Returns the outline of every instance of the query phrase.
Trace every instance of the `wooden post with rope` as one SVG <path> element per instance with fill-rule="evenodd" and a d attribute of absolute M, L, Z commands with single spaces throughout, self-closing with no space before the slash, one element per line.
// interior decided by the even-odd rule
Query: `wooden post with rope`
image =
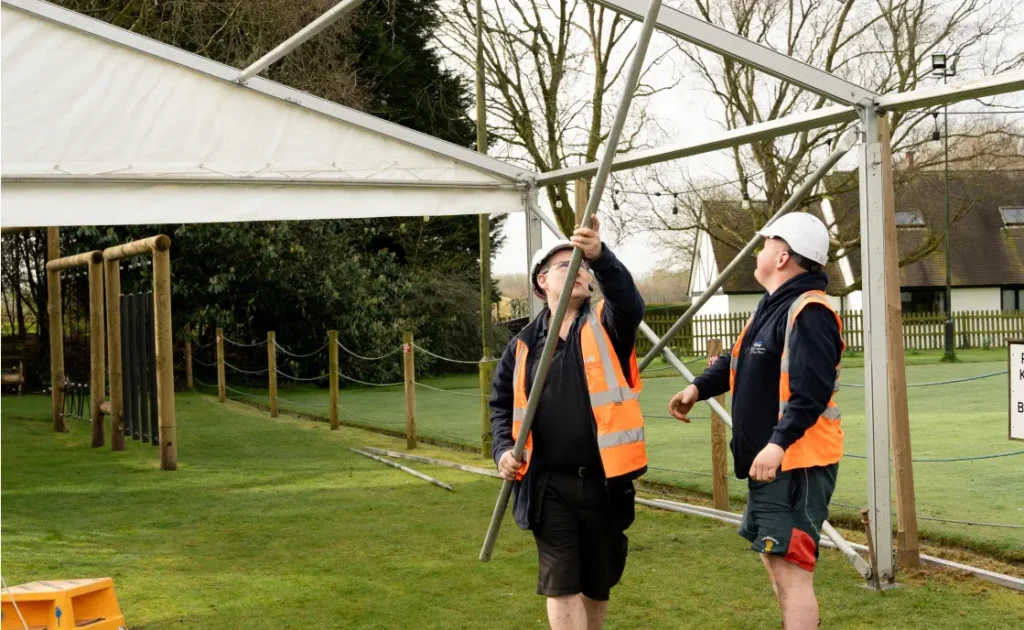
<path fill-rule="evenodd" d="M 590 187 L 590 181 L 585 179 L 575 180 L 574 190 L 575 192 L 575 202 L 574 206 L 575 226 L 581 225 L 582 219 L 589 199 Z"/>
<path fill-rule="evenodd" d="M 907 390 L 902 324 L 898 253 L 897 247 L 886 247 L 885 267 L 886 283 L 886 325 L 888 332 L 887 360 L 889 373 L 889 410 L 897 509 L 897 559 L 900 567 L 920 567 L 920 552 L 918 538 Z M 896 214 L 889 119 L 882 115 L 879 119 L 879 139 L 882 149 L 882 164 L 884 224 L 886 242 L 893 244 L 897 242 Z"/>
<path fill-rule="evenodd" d="M 51 400 L 51 412 L 53 431 L 58 432 L 67 432 L 64 414 L 65 379 L 63 349 L 63 321 L 60 279 L 60 271 L 51 271 L 47 266 L 47 302 L 50 354 Z M 60 234 L 59 227 L 47 227 L 47 261 L 54 261 L 60 258 Z"/>
<path fill-rule="evenodd" d="M 189 324 L 185 324 L 185 364 L 186 390 L 191 392 L 194 388 L 192 358 L 192 347 L 191 328 Z"/>
<path fill-rule="evenodd" d="M 405 395 L 406 427 L 407 449 L 414 449 L 416 445 L 415 416 L 415 363 L 414 340 L 412 333 L 403 333 L 403 359 Z"/>
<path fill-rule="evenodd" d="M 727 460 L 727 440 L 725 423 L 712 411 L 711 418 L 711 435 L 713 486 L 713 502 L 715 509 L 729 511 L 729 502 Z M 707 348 L 709 365 L 722 353 L 723 344 L 721 339 L 709 339 Z M 724 405 L 724 394 L 715 398 L 719 403 Z"/>
<path fill-rule="evenodd" d="M 337 330 L 329 330 L 328 335 L 329 357 L 330 405 L 330 430 L 338 430 L 340 426 L 339 410 L 338 406 L 339 402 L 339 357 L 338 353 Z"/>
<path fill-rule="evenodd" d="M 224 359 L 224 336 L 222 328 L 216 328 L 216 365 L 217 377 L 218 401 L 222 403 L 226 402 L 226 381 Z"/>
<path fill-rule="evenodd" d="M 278 389 L 276 361 L 276 336 L 274 331 L 268 331 L 267 336 L 268 370 L 269 402 L 270 417 L 275 418 L 279 416 L 277 399 Z"/>

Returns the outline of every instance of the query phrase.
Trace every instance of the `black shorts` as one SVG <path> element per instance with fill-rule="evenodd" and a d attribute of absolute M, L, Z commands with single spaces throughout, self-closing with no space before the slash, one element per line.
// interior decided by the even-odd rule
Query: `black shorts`
<path fill-rule="evenodd" d="M 632 523 L 635 513 L 633 485 L 631 481 L 612 480 L 607 485 L 603 476 L 556 472 L 546 474 L 546 482 L 539 483 L 538 488 L 542 493 L 537 520 L 533 530 L 539 556 L 538 594 L 550 597 L 556 597 L 581 593 L 590 599 L 604 601 L 609 599 L 610 590 L 620 579 L 624 570 L 629 541 L 623 532 Z"/>
<path fill-rule="evenodd" d="M 773 482 L 748 481 L 748 499 L 738 533 L 751 542 L 751 549 L 760 553 L 778 555 L 808 571 L 814 570 L 819 551 L 821 526 L 828 516 L 828 506 L 836 485 L 838 463 L 828 466 L 796 469 L 779 473 Z"/>

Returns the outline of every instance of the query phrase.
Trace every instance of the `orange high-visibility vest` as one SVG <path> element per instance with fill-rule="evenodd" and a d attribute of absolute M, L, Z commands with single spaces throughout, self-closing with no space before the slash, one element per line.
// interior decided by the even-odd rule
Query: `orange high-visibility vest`
<path fill-rule="evenodd" d="M 597 431 L 597 438 L 600 455 L 606 478 L 618 477 L 640 469 L 647 465 L 644 437 L 644 423 L 638 397 L 642 389 L 635 349 L 630 356 L 630 380 L 626 379 L 610 338 L 599 319 L 604 306 L 603 302 L 588 312 L 581 328 L 581 346 L 589 396 Z M 526 386 L 528 347 L 521 339 L 517 341 L 513 380 L 514 398 L 512 431 L 513 439 L 517 439 L 525 416 L 528 399 Z M 533 444 L 532 431 L 527 436 L 524 453 L 524 465 L 518 476 L 519 480 L 526 473 L 532 456 Z M 558 421 L 552 417 L 545 421 Z"/>
<path fill-rule="evenodd" d="M 812 426 L 786 450 L 782 465 L 783 471 L 799 468 L 829 465 L 840 461 L 843 453 L 843 435 L 840 410 L 835 401 L 835 395 L 840 389 L 839 371 L 841 366 L 836 365 L 837 373 L 833 393 L 826 408 Z M 782 418 L 791 395 L 789 372 L 790 337 L 796 318 L 805 307 L 811 304 L 822 304 L 836 317 L 841 335 L 842 322 L 840 317 L 828 302 L 824 292 L 815 290 L 806 292 L 799 296 L 789 308 L 781 364 L 779 399 L 779 419 Z M 730 389 L 735 394 L 736 373 L 742 342 L 754 317 L 750 317 L 731 351 L 730 380 Z"/>

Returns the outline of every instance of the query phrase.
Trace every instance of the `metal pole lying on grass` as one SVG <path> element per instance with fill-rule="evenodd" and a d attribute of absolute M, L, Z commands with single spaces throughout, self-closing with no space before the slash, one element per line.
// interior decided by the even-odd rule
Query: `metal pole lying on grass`
<path fill-rule="evenodd" d="M 426 481 L 434 485 L 450 491 L 454 491 L 450 485 L 412 469 L 378 456 L 359 449 L 352 448 L 350 451 L 393 467 Z"/>
<path fill-rule="evenodd" d="M 626 79 L 625 85 L 593 185 L 581 225 L 589 227 L 599 204 L 609 176 L 621 134 L 638 81 L 644 60 L 661 6 L 661 0 L 650 0 Z M 522 459 L 525 443 L 538 407 L 540 398 L 558 337 L 557 333 L 547 336 L 536 372 L 522 425 L 513 449 L 513 455 L 518 460 Z M 512 489 L 513 481 L 505 480 L 502 485 L 480 555 L 480 561 L 488 561 L 491 556 Z M 574 248 L 558 304 L 553 314 L 549 329 L 559 331 L 571 296 L 571 290 L 583 258 L 582 250 Z"/>
<path fill-rule="evenodd" d="M 849 544 L 826 520 L 822 528 L 823 532 L 850 561 L 858 572 L 865 578 L 869 578 L 872 572 L 870 567 Z M 695 377 L 685 365 L 675 355 L 668 347 L 662 347 L 662 353 L 667 362 L 671 365 L 686 379 L 688 383 L 692 383 Z M 713 397 L 704 401 L 712 410 L 728 427 L 732 430 L 732 416 Z M 657 335 L 646 322 L 641 322 L 639 329 L 653 344 L 658 344 L 660 340 Z"/>
<path fill-rule="evenodd" d="M 764 239 L 757 233 L 709 286 L 691 305 L 642 360 L 639 364 L 639 368 L 642 372 L 664 348 L 668 343 L 710 298 L 714 296 L 724 283 Z M 839 141 L 836 148 L 824 161 L 801 185 L 774 215 L 767 221 L 766 226 L 793 210 L 811 191 L 836 163 L 850 151 L 856 143 L 857 129 L 850 129 Z"/>

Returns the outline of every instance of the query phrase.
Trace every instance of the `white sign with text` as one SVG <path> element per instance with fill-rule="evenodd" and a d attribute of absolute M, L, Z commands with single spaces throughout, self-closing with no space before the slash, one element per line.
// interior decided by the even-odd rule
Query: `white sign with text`
<path fill-rule="evenodd" d="M 1009 345 L 1009 413 L 1009 438 L 1015 440 L 1024 440 L 1024 341 L 1011 341 Z"/>

